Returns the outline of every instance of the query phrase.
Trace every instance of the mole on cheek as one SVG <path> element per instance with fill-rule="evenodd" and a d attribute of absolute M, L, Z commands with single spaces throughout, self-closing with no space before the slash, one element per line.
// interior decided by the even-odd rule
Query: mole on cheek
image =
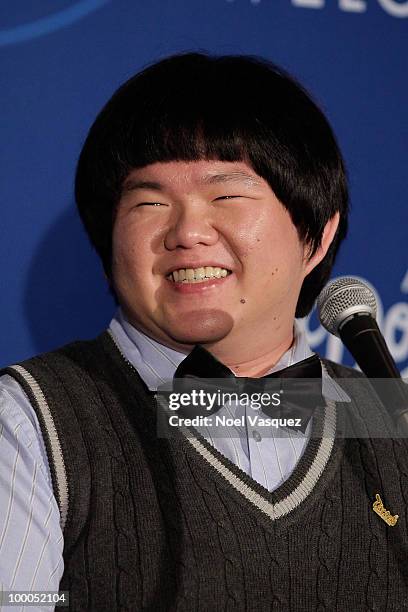
<path fill-rule="evenodd" d="M 241 298 L 240 301 L 240 303 L 244 304 L 245 302 L 246 304 L 246 300 L 243 298 Z"/>

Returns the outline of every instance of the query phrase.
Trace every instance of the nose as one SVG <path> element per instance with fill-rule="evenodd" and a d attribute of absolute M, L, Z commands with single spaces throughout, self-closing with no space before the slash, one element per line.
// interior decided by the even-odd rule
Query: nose
<path fill-rule="evenodd" d="M 181 209 L 176 211 L 164 240 L 165 247 L 169 250 L 173 250 L 179 248 L 190 249 L 200 244 L 209 246 L 215 244 L 218 239 L 218 233 L 213 224 L 210 214 L 201 207 L 192 205 L 193 206 L 186 206 Z"/>

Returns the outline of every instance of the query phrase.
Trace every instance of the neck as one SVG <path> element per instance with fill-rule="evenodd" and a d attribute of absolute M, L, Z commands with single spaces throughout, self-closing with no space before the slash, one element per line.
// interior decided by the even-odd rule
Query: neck
<path fill-rule="evenodd" d="M 263 376 L 275 366 L 286 352 L 292 346 L 294 341 L 293 330 L 289 334 L 277 344 L 267 347 L 258 347 L 257 350 L 232 351 L 225 347 L 214 345 L 203 346 L 208 350 L 220 361 L 232 370 L 238 377 L 250 377 L 254 378 Z"/>

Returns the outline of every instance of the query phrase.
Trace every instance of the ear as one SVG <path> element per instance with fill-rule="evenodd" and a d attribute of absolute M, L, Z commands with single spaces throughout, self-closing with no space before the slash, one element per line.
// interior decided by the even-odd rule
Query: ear
<path fill-rule="evenodd" d="M 318 248 L 314 254 L 309 258 L 305 259 L 305 275 L 309 274 L 324 258 L 333 240 L 337 230 L 339 223 L 339 219 L 340 217 L 339 212 L 336 212 L 334 216 L 328 221 L 324 229 L 321 242 Z"/>

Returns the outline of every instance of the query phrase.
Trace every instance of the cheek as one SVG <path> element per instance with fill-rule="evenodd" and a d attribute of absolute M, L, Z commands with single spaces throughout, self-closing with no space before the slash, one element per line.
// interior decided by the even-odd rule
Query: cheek
<path fill-rule="evenodd" d="M 130 246 L 134 245 L 139 250 L 150 250 L 155 253 L 163 242 L 168 226 L 168 218 L 164 213 L 160 214 L 158 213 L 153 215 L 138 213 L 134 211 L 118 218 L 114 227 L 113 236 L 116 237 L 118 243 L 124 243 Z"/>
<path fill-rule="evenodd" d="M 251 254 L 255 253 L 257 257 L 261 255 L 265 242 L 269 242 L 269 237 L 265 237 L 265 223 L 262 217 L 250 215 L 239 221 L 235 219 L 229 224 L 226 232 L 227 240 L 233 251 L 242 262 L 246 264 L 249 263 L 246 261 Z"/>
<path fill-rule="evenodd" d="M 112 252 L 114 265 L 120 268 L 134 270 L 136 274 L 150 265 L 152 260 L 151 237 L 145 230 L 130 221 L 123 219 L 116 224 L 113 234 Z"/>
<path fill-rule="evenodd" d="M 122 239 L 113 243 L 113 271 L 122 276 L 125 271 L 133 270 L 137 271 L 140 263 L 140 251 L 134 243 L 127 243 L 127 241 L 122 238 Z"/>
<path fill-rule="evenodd" d="M 113 237 L 112 254 L 112 271 L 114 283 L 120 293 L 135 295 L 141 291 L 148 278 L 146 271 L 149 264 L 147 260 L 147 253 L 146 249 L 142 249 L 140 243 L 125 232 L 116 232 Z"/>
<path fill-rule="evenodd" d="M 283 225 L 277 227 L 270 222 L 268 226 L 256 227 L 251 235 L 251 241 L 241 243 L 241 255 L 244 271 L 248 272 L 248 279 L 251 284 L 256 276 L 256 292 L 260 295 L 281 293 L 286 294 L 292 290 L 297 292 L 299 283 L 303 280 L 304 273 L 303 250 L 301 243 L 299 242 L 296 229 L 291 225 Z"/>

